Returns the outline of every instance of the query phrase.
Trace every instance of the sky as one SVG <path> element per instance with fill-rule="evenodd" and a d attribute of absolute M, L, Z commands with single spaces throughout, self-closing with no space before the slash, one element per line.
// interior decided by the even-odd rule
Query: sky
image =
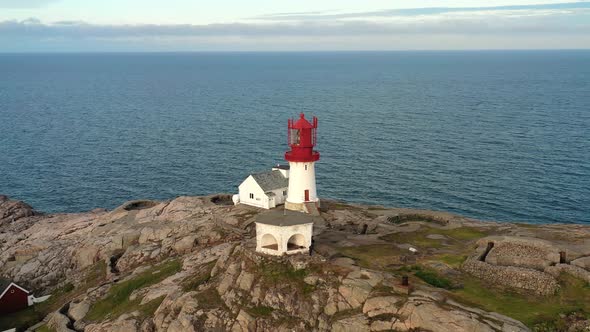
<path fill-rule="evenodd" d="M 0 0 L 0 52 L 107 52 L 180 51 L 286 51 L 395 50 L 548 49 L 590 49 L 590 1 L 496 0 L 416 0 L 408 1 L 388 0 L 217 0 L 213 1 L 183 0 L 85 0 Z"/>

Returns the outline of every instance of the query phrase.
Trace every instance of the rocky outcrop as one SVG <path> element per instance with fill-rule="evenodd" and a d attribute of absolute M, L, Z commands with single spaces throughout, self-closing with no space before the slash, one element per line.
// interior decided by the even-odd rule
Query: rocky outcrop
<path fill-rule="evenodd" d="M 369 330 L 369 321 L 364 315 L 360 314 L 354 316 L 345 318 L 337 321 L 333 323 L 331 331 L 334 332 L 350 332 L 365 331 Z"/>
<path fill-rule="evenodd" d="M 31 206 L 21 201 L 13 200 L 4 195 L 0 195 L 0 227 L 6 224 L 9 224 L 18 221 L 19 219 L 36 215 L 36 213 Z"/>
<path fill-rule="evenodd" d="M 408 252 L 408 248 L 385 242 L 383 235 L 404 231 L 411 239 L 412 232 L 444 229 L 444 234 L 427 234 L 424 238 L 440 245 L 445 252 L 454 248 L 453 229 L 465 223 L 473 226 L 475 221 L 443 213 L 424 214 L 409 210 L 368 209 L 358 206 L 321 211 L 325 221 L 315 225 L 316 236 L 324 234 L 326 238 L 316 237 L 318 251 L 312 256 L 269 257 L 254 252 L 251 224 L 257 210 L 248 207 L 217 204 L 207 197 L 180 197 L 169 202 L 137 201 L 129 202 L 110 212 L 99 210 L 82 214 L 28 215 L 25 208 L 15 223 L 25 227 L 17 232 L 0 233 L 0 267 L 2 274 L 42 292 L 48 292 L 66 282 L 84 288 L 89 275 L 100 274 L 100 282 L 71 294 L 60 311 L 51 314 L 47 319 L 47 326 L 60 331 L 140 331 L 144 332 L 209 331 L 528 331 L 524 324 L 499 314 L 488 312 L 453 301 L 457 294 L 431 286 L 414 275 L 413 265 L 419 265 L 425 272 L 434 271 L 443 277 L 453 278 L 462 273 L 458 267 L 445 262 L 428 260 L 435 256 L 433 247 L 414 254 Z M 588 259 L 590 251 L 582 239 L 570 247 L 573 257 L 581 257 L 568 264 L 559 264 L 559 252 L 566 241 L 558 243 L 521 236 L 494 236 L 470 242 L 478 247 L 461 268 L 492 286 L 510 287 L 545 295 L 554 293 L 559 287 L 555 277 L 564 272 L 588 280 Z M 108 316 L 102 321 L 92 321 L 86 317 L 95 303 L 106 296 L 113 286 L 140 276 L 163 260 L 180 262 L 170 274 L 152 283 L 139 284 L 130 294 L 131 308 L 117 317 Z M 357 245 L 376 246 L 386 257 L 375 257 L 382 268 L 374 268 L 371 253 L 360 252 L 359 260 L 352 249 Z M 401 275 L 410 274 L 411 286 L 401 286 Z M 489 242 L 495 242 L 484 260 L 480 259 Z M 427 220 L 411 222 L 417 216 L 428 216 Z M 426 223 L 434 225 L 432 229 L 420 228 Z M 404 259 L 391 259 L 394 254 Z M 329 243 L 337 243 L 336 250 Z"/>
<path fill-rule="evenodd" d="M 567 264 L 556 264 L 558 265 L 548 267 L 544 270 L 548 273 L 554 276 L 554 277 L 558 277 L 561 273 L 566 273 L 590 283 L 590 271 L 589 271 L 578 266 Z"/>
<path fill-rule="evenodd" d="M 511 331 L 515 332 L 522 331 L 529 331 L 529 329 L 521 323 L 504 316 L 475 309 L 463 307 L 451 301 L 447 301 L 442 305 L 435 302 L 428 298 L 418 297 L 411 297 L 397 313 L 399 318 L 392 318 L 392 329 L 402 331 L 420 330 L 446 332 L 467 331 Z"/>
<path fill-rule="evenodd" d="M 47 324 L 47 326 L 57 332 L 76 332 L 76 331 L 70 328 L 71 324 L 71 322 L 69 318 L 65 315 L 59 312 L 55 312 L 51 314 L 50 315 Z"/>
<path fill-rule="evenodd" d="M 370 317 L 377 316 L 385 314 L 390 314 L 392 315 L 398 312 L 399 308 L 396 304 L 403 300 L 398 296 L 382 296 L 372 298 L 366 301 L 363 307 L 363 313 Z"/>
<path fill-rule="evenodd" d="M 586 256 L 588 257 L 582 257 L 571 261 L 571 264 L 587 270 L 590 270 L 590 256 Z"/>
<path fill-rule="evenodd" d="M 138 321 L 135 317 L 139 314 L 133 313 L 131 314 L 125 314 L 115 320 L 115 321 L 98 324 L 90 324 L 85 327 L 84 332 L 139 332 L 142 325 Z"/>
<path fill-rule="evenodd" d="M 339 288 L 339 292 L 342 297 L 350 306 L 353 309 L 361 307 L 368 297 L 373 287 L 380 283 L 383 279 L 383 276 L 379 273 L 359 269 L 348 274 L 346 278 L 342 282 L 341 286 Z"/>

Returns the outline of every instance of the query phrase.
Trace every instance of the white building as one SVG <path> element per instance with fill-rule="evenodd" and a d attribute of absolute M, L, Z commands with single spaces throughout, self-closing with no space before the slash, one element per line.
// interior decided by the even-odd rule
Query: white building
<path fill-rule="evenodd" d="M 234 202 L 267 209 L 273 208 L 280 204 L 284 204 L 287 194 L 289 182 L 289 166 L 278 165 L 270 171 L 251 174 L 240 184 L 238 198 L 234 198 Z"/>
<path fill-rule="evenodd" d="M 274 210 L 258 215 L 256 222 L 256 251 L 267 254 L 279 256 L 284 254 L 288 255 L 302 253 L 309 253 L 312 240 L 314 217 L 308 214 L 286 210 Z"/>

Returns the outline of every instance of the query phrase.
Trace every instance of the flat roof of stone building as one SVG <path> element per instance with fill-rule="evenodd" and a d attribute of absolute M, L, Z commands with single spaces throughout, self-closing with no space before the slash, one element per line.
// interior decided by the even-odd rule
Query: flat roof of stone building
<path fill-rule="evenodd" d="M 291 226 L 312 223 L 317 220 L 319 220 L 319 217 L 314 217 L 306 213 L 288 210 L 284 210 L 282 207 L 278 209 L 274 209 L 267 212 L 262 213 L 257 216 L 256 223 L 278 226 Z"/>

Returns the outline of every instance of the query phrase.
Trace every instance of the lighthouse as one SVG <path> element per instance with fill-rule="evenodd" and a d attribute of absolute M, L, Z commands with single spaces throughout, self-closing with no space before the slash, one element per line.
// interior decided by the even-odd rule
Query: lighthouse
<path fill-rule="evenodd" d="M 314 116 L 311 123 L 306 119 L 302 112 L 298 120 L 289 119 L 288 124 L 288 143 L 291 149 L 285 153 L 285 158 L 289 163 L 289 179 L 287 196 L 285 204 L 285 209 L 305 212 L 312 214 L 318 214 L 319 201 L 316 190 L 315 167 L 315 162 L 319 160 L 320 156 L 319 152 L 313 150 L 316 144 L 318 119 Z"/>

